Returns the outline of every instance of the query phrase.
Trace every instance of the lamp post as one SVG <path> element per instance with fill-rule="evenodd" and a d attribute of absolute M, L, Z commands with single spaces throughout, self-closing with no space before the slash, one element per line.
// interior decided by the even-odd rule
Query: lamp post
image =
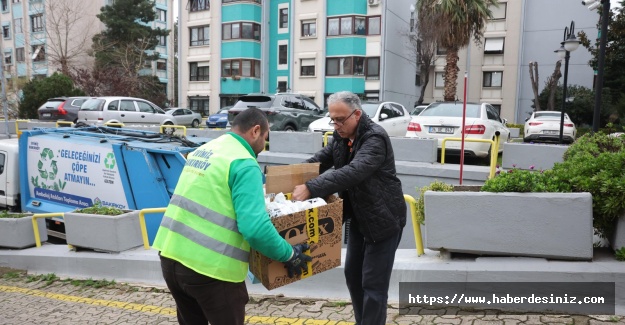
<path fill-rule="evenodd" d="M 575 25 L 573 20 L 571 23 L 570 27 L 565 27 L 564 31 L 563 40 L 560 48 L 554 51 L 560 58 L 565 60 L 565 64 L 563 80 L 563 93 L 561 113 L 560 127 L 559 134 L 559 143 L 562 144 L 563 142 L 563 131 L 564 123 L 565 109 L 567 94 L 567 88 L 568 68 L 570 56 L 570 52 L 575 51 L 579 46 L 580 42 L 575 36 L 574 29 Z"/>
<path fill-rule="evenodd" d="M 582 5 L 589 5 L 588 9 L 592 11 L 596 9 L 600 6 L 602 7 L 600 37 L 600 45 L 598 61 L 596 84 L 595 85 L 595 104 L 593 116 L 593 122 L 592 129 L 593 133 L 598 133 L 600 121 L 601 99 L 604 75 L 605 58 L 609 16 L 610 10 L 610 0 L 583 0 Z"/>

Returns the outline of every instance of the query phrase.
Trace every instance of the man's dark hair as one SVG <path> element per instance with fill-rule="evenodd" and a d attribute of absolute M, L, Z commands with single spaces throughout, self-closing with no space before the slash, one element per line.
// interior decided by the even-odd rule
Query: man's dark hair
<path fill-rule="evenodd" d="M 232 122 L 232 128 L 238 128 L 239 132 L 245 133 L 256 125 L 260 125 L 261 129 L 261 132 L 265 133 L 268 129 L 268 121 L 266 116 L 264 112 L 257 108 L 252 107 L 244 110 L 236 116 Z"/>

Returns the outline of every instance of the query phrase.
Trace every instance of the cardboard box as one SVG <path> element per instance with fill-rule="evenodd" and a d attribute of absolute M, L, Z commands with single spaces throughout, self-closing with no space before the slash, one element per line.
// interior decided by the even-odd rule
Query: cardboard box
<path fill-rule="evenodd" d="M 275 261 L 252 249 L 250 255 L 250 269 L 253 275 L 260 280 L 264 287 L 270 290 L 283 286 L 331 269 L 341 265 L 341 249 L 343 201 L 334 195 L 325 200 L 329 204 L 317 208 L 272 218 L 272 222 L 282 237 L 286 239 L 289 243 L 294 244 L 313 241 L 308 254 L 313 257 L 309 265 L 309 269 L 300 276 L 292 278 L 288 277 L 287 271 L 282 262 Z M 302 184 L 306 181 L 318 176 L 319 163 L 278 166 L 271 166 L 267 168 L 266 188 L 268 193 L 290 193 L 296 185 Z"/>

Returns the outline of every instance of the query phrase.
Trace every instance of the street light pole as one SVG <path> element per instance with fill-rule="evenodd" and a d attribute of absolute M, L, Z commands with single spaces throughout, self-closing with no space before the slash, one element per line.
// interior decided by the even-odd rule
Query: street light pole
<path fill-rule="evenodd" d="M 567 93 L 568 69 L 570 56 L 570 52 L 575 51 L 578 47 L 580 42 L 575 36 L 575 26 L 574 21 L 571 21 L 570 27 L 565 27 L 564 31 L 563 40 L 559 49 L 555 51 L 559 56 L 565 60 L 564 74 L 563 79 L 563 93 L 561 113 L 560 121 L 559 138 L 559 143 L 561 144 L 564 142 L 563 137 L 564 124 Z"/>
<path fill-rule="evenodd" d="M 602 10 L 600 36 L 600 44 L 597 76 L 595 88 L 595 104 L 593 118 L 593 124 L 592 129 L 593 133 L 598 132 L 599 128 L 600 120 L 601 102 L 604 72 L 608 27 L 610 8 L 610 0 L 601 0 Z"/>

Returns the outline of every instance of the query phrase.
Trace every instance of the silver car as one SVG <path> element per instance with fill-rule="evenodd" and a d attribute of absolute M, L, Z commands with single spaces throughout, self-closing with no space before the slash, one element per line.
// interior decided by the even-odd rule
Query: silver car
<path fill-rule="evenodd" d="M 168 115 L 158 106 L 144 99 L 129 97 L 95 97 L 89 99 L 82 104 L 78 114 L 78 122 L 94 125 L 99 125 L 107 123 L 139 124 L 148 125 L 173 125 L 177 123 L 172 115 Z"/>
<path fill-rule="evenodd" d="M 197 128 L 200 124 L 202 117 L 199 113 L 194 112 L 187 108 L 169 108 L 165 113 L 165 114 L 173 116 L 174 120 L 175 120 L 177 125 L 189 126 L 193 128 Z"/>

